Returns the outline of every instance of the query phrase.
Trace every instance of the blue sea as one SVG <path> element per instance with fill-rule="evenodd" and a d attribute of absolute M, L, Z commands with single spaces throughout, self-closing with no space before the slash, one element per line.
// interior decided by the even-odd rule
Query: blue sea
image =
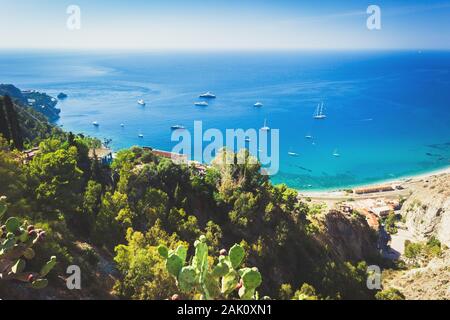
<path fill-rule="evenodd" d="M 111 147 L 116 150 L 140 144 L 170 151 L 176 143 L 171 141 L 170 125 L 181 124 L 191 130 L 195 120 L 202 120 L 204 129 L 217 128 L 223 131 L 227 128 L 260 128 L 266 118 L 271 128 L 280 130 L 280 171 L 271 179 L 276 183 L 285 183 L 291 187 L 303 190 L 329 190 L 377 182 L 440 169 L 450 165 L 450 52 L 385 51 L 269 52 L 169 52 L 138 53 L 128 52 L 24 52 L 2 51 L 0 55 L 0 83 L 12 83 L 22 89 L 35 89 L 55 96 L 62 91 L 70 95 L 67 99 L 58 103 L 62 117 L 56 122 L 66 130 L 112 140 Z M 197 107 L 193 105 L 199 94 L 208 91 L 215 93 L 218 97 L 207 107 Z M 319 102 L 324 102 L 327 120 L 313 120 L 313 114 Z M 140 97 L 148 103 L 144 108 L 136 103 Z M 265 105 L 261 108 L 252 107 L 258 101 Z M 98 129 L 92 125 L 93 120 L 100 123 Z M 299 153 L 297 157 L 288 156 L 288 152 Z M 311 135 L 314 139 L 306 139 L 305 135 Z M 341 156 L 332 156 L 337 151 Z"/>

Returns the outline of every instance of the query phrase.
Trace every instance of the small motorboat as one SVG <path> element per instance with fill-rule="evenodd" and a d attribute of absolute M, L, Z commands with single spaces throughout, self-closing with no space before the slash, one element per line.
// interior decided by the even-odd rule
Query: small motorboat
<path fill-rule="evenodd" d="M 340 157 L 340 153 L 339 155 L 337 148 L 333 153 L 333 156 L 336 157 Z"/>
<path fill-rule="evenodd" d="M 209 104 L 207 102 L 203 101 L 201 102 L 195 102 L 194 105 L 196 106 L 200 106 L 207 107 Z"/>

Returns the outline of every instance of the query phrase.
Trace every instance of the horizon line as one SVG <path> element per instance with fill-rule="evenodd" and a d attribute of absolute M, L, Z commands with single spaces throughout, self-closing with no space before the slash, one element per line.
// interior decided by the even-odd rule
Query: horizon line
<path fill-rule="evenodd" d="M 36 51 L 45 52 L 97 52 L 109 51 L 118 52 L 139 52 L 143 53 L 162 52 L 206 52 L 204 53 L 213 52 L 289 52 L 334 51 L 345 51 L 378 52 L 382 51 L 409 52 L 413 51 L 426 52 L 436 51 L 443 52 L 450 51 L 450 48 L 440 47 L 431 48 L 410 47 L 412 48 L 396 47 L 373 48 L 359 47 L 353 48 L 349 47 L 345 48 L 340 47 L 332 48 L 324 48 L 320 47 L 312 48 L 233 48 L 122 48 L 118 47 L 98 48 L 75 47 L 73 48 L 47 47 L 0 47 L 0 51 L 19 51 L 38 52 Z"/>

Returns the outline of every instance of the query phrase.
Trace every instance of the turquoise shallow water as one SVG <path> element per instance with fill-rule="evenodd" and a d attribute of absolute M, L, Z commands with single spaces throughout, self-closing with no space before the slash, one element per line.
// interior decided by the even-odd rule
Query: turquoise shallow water
<path fill-rule="evenodd" d="M 363 184 L 430 171 L 448 166 L 450 161 L 450 52 L 346 52 L 186 53 L 159 53 L 15 52 L 0 52 L 0 82 L 14 84 L 23 89 L 36 89 L 55 95 L 64 90 L 70 97 L 58 104 L 62 110 L 59 122 L 65 129 L 112 140 L 112 147 L 116 150 L 134 145 L 144 145 L 170 150 L 176 144 L 170 140 L 170 125 L 181 124 L 192 130 L 194 120 L 202 120 L 204 128 L 260 128 L 266 117 L 272 128 L 280 128 L 280 172 L 272 178 L 275 183 L 283 182 L 294 188 L 312 190 L 334 189 Z M 192 106 L 199 93 L 212 90 L 218 97 L 206 108 Z M 319 101 L 325 102 L 327 120 L 319 121 L 311 118 Z M 140 97 L 148 101 L 145 107 L 138 106 L 136 102 Z M 265 105 L 259 109 L 252 106 L 258 100 Z M 93 121 L 101 122 L 99 129 L 91 125 Z M 298 157 L 288 156 L 289 151 L 299 153 Z M 305 139 L 306 134 L 313 135 L 313 140 Z M 332 156 L 336 148 L 341 157 Z M 138 138 L 139 133 L 145 134 L 143 139 Z"/>

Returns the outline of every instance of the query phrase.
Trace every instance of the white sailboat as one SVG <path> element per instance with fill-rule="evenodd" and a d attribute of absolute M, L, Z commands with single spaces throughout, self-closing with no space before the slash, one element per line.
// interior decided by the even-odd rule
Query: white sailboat
<path fill-rule="evenodd" d="M 326 114 L 325 116 L 323 109 L 324 109 L 323 101 L 321 104 L 319 104 L 314 115 L 314 119 L 316 119 L 321 120 L 326 118 Z"/>
<path fill-rule="evenodd" d="M 264 120 L 264 125 L 261 129 L 261 130 L 266 131 L 270 131 L 270 127 L 267 126 L 267 119 Z"/>

